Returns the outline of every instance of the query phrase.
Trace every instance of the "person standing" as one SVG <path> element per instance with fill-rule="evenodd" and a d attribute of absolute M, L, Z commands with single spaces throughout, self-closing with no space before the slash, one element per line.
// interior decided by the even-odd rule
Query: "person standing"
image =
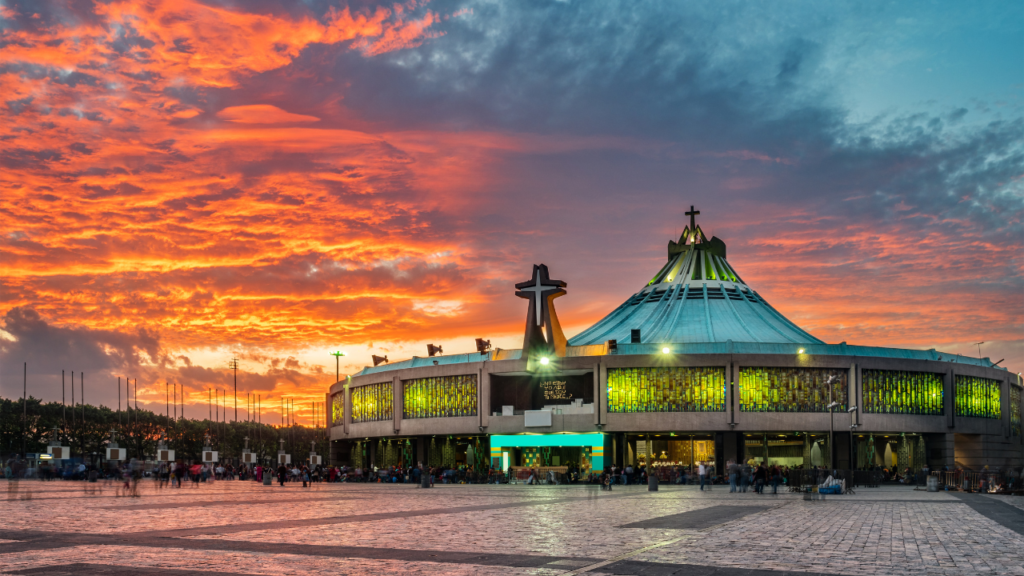
<path fill-rule="evenodd" d="M 702 460 L 699 464 L 698 471 L 700 487 L 700 491 L 704 491 L 705 482 L 706 476 L 706 469 L 705 464 Z"/>
<path fill-rule="evenodd" d="M 739 466 L 735 462 L 730 460 L 727 464 L 727 472 L 729 477 L 730 487 L 729 493 L 733 493 L 737 492 L 737 478 L 739 471 Z"/>

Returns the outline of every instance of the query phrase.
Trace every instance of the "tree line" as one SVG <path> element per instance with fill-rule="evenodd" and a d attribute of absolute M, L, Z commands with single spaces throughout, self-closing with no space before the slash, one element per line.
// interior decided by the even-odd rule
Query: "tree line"
<path fill-rule="evenodd" d="M 211 447 L 219 452 L 220 460 L 240 458 L 247 437 L 249 449 L 262 461 L 274 458 L 281 447 L 280 440 L 284 440 L 284 450 L 292 456 L 292 462 L 303 462 L 316 441 L 316 451 L 326 462 L 329 448 L 325 429 L 299 425 L 277 426 L 244 421 L 226 422 L 169 417 L 142 409 L 113 410 L 105 406 L 77 405 L 72 408 L 56 402 L 44 402 L 32 397 L 14 400 L 0 397 L 0 462 L 13 456 L 34 453 L 45 453 L 50 442 L 56 436 L 62 446 L 69 446 L 73 458 L 94 461 L 101 459 L 110 443 L 112 430 L 119 447 L 126 449 L 128 458 L 154 459 L 159 441 L 164 440 L 178 459 L 200 460 L 208 435 Z"/>

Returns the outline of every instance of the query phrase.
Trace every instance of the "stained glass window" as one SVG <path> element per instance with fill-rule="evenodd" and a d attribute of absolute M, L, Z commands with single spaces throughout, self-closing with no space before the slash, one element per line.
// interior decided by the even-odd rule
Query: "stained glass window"
<path fill-rule="evenodd" d="M 933 373 L 880 370 L 863 370 L 862 375 L 863 411 L 867 413 L 940 415 L 944 414 L 943 393 L 943 375 Z"/>
<path fill-rule="evenodd" d="M 846 370 L 838 369 L 806 368 L 750 368 L 741 368 L 739 386 L 740 410 L 744 412 L 828 412 L 829 396 L 829 388 L 826 383 L 830 376 L 837 376 L 833 389 L 833 398 L 839 405 L 833 409 L 838 412 L 845 411 L 847 406 L 847 386 L 848 374 Z"/>
<path fill-rule="evenodd" d="M 332 395 L 331 404 L 331 420 L 333 426 L 342 425 L 344 417 L 344 391 L 338 392 Z"/>
<path fill-rule="evenodd" d="M 477 412 L 477 375 L 471 374 L 452 376 L 416 379 L 403 382 L 403 419 L 468 416 L 475 416 Z"/>
<path fill-rule="evenodd" d="M 642 368 L 608 369 L 608 411 L 618 413 L 649 412 L 720 412 L 725 410 L 725 371 L 723 367 L 652 367 Z"/>
<path fill-rule="evenodd" d="M 957 375 L 956 380 L 955 403 L 957 416 L 964 416 L 997 419 L 1001 418 L 1000 395 L 1000 381 L 977 377 Z"/>
<path fill-rule="evenodd" d="M 380 383 L 357 387 L 351 389 L 351 422 L 356 423 L 387 420 L 393 419 L 394 415 L 393 406 L 393 387 L 391 382 Z"/>
<path fill-rule="evenodd" d="M 1010 385 L 1010 416 L 1011 434 L 1015 437 L 1021 436 L 1022 430 L 1021 412 L 1022 390 L 1016 386 Z"/>

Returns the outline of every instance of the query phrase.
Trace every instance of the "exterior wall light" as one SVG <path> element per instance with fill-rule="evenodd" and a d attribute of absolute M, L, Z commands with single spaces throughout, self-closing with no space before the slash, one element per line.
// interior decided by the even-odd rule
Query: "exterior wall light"
<path fill-rule="evenodd" d="M 671 351 L 669 347 L 663 347 L 662 349 L 662 353 L 665 354 L 669 354 Z"/>
<path fill-rule="evenodd" d="M 798 354 L 803 354 L 805 353 L 805 349 L 801 348 L 798 350 Z"/>
<path fill-rule="evenodd" d="M 540 359 L 540 363 L 543 365 L 548 365 L 550 361 L 548 357 L 541 357 Z"/>

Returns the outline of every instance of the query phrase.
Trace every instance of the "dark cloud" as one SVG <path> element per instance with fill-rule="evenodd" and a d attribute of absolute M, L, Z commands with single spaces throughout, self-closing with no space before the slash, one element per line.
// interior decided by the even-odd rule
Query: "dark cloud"
<path fill-rule="evenodd" d="M 127 182 L 123 182 L 111 187 L 104 187 L 96 185 L 83 185 L 83 189 L 87 190 L 86 198 L 92 199 L 96 199 L 117 196 L 134 196 L 144 192 L 143 188 Z"/>
<path fill-rule="evenodd" d="M 95 390 L 95 381 L 108 381 L 112 374 L 137 373 L 141 364 L 160 363 L 162 354 L 160 340 L 157 334 L 145 328 L 127 328 L 123 330 L 94 330 L 82 327 L 69 328 L 53 324 L 31 308 L 16 307 L 7 311 L 2 320 L 4 330 L 13 340 L 0 338 L 0 381 L 0 395 L 7 397 L 20 396 L 23 366 L 26 362 L 32 383 L 29 392 L 39 398 L 42 393 L 47 399 L 59 398 L 59 379 L 61 370 L 84 372 L 94 399 L 100 396 Z"/>
<path fill-rule="evenodd" d="M 0 65 L 0 74 L 20 74 L 32 79 L 48 79 L 52 82 L 72 88 L 76 88 L 80 85 L 95 86 L 100 83 L 100 77 L 75 70 L 69 71 L 57 68 L 17 62 Z"/>
<path fill-rule="evenodd" d="M 34 98 L 30 96 L 21 99 L 9 100 L 6 103 L 11 114 L 18 115 L 30 105 Z"/>
<path fill-rule="evenodd" d="M 89 148 L 86 144 L 79 142 L 75 142 L 70 145 L 69 148 L 70 149 L 81 154 L 90 155 L 93 153 L 93 149 Z"/>

